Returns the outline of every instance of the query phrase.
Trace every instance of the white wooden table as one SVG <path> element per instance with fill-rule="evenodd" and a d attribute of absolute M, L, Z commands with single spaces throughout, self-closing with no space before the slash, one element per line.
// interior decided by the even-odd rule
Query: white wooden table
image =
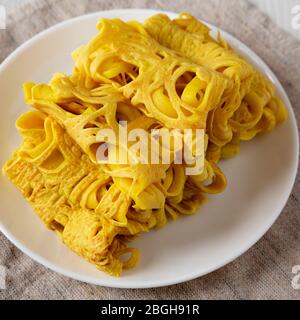
<path fill-rule="evenodd" d="M 292 7 L 296 5 L 300 5 L 300 0 L 248 0 L 256 5 L 264 12 L 270 16 L 272 20 L 278 24 L 281 27 L 295 36 L 300 40 L 300 30 L 293 30 L 291 21 L 293 16 L 291 12 Z M 21 3 L 25 3 L 32 0 L 0 0 L 0 5 L 4 5 L 8 10 L 13 10 L 14 6 Z M 236 0 L 239 1 L 244 1 L 242 0 Z"/>

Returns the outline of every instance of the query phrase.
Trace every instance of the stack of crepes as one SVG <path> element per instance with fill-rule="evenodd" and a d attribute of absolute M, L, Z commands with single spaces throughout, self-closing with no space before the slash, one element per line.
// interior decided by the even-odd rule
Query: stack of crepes
<path fill-rule="evenodd" d="M 36 108 L 21 115 L 15 124 L 22 138 L 22 144 L 4 166 L 3 171 L 20 190 L 46 225 L 60 235 L 64 243 L 75 252 L 111 275 L 119 276 L 124 268 L 130 268 L 138 263 L 139 251 L 128 247 L 128 242 L 140 233 L 165 226 L 167 219 L 194 213 L 205 199 L 205 193 L 219 193 L 226 187 L 226 179 L 216 163 L 222 158 L 234 155 L 238 152 L 240 141 L 253 139 L 258 133 L 270 131 L 287 117 L 287 112 L 281 101 L 275 94 L 272 84 L 246 61 L 238 55 L 220 37 L 217 41 L 210 36 L 208 27 L 187 14 L 181 14 L 178 19 L 170 20 L 167 16 L 161 14 L 151 17 L 143 24 L 134 21 L 126 23 L 118 19 L 99 19 L 98 33 L 90 42 L 73 52 L 74 72 L 70 76 L 60 73 L 55 74 L 49 84 L 25 83 L 24 88 L 26 103 Z M 97 139 L 98 129 L 109 128 L 118 133 L 120 120 L 126 120 L 129 128 L 141 128 L 149 132 L 151 128 L 206 129 L 205 160 L 204 170 L 197 175 L 185 176 L 185 164 L 98 164 L 96 157 L 97 148 L 102 144 Z"/>

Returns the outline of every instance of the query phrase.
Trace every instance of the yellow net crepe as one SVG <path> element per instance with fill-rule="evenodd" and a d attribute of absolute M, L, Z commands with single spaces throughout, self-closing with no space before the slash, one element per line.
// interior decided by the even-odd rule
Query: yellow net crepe
<path fill-rule="evenodd" d="M 173 21 L 163 15 L 153 16 L 142 25 L 134 21 L 126 23 L 118 19 L 100 19 L 98 26 L 99 32 L 90 42 L 73 52 L 74 70 L 71 75 L 56 73 L 48 84 L 24 83 L 25 101 L 35 109 L 21 115 L 15 123 L 23 142 L 3 168 L 4 172 L 30 203 L 47 227 L 57 232 L 68 247 L 103 271 L 118 277 L 123 269 L 136 266 L 139 258 L 138 250 L 129 247 L 129 242 L 139 234 L 165 225 L 169 216 L 173 218 L 194 213 L 205 199 L 205 193 L 219 193 L 226 187 L 226 178 L 216 163 L 222 157 L 229 157 L 238 152 L 240 140 L 251 140 L 257 133 L 269 131 L 286 118 L 287 113 L 269 81 L 229 47 L 221 38 L 215 40 L 210 36 L 208 27 L 187 14 L 183 14 Z M 186 175 L 187 163 L 178 164 L 174 161 L 176 148 L 172 146 L 170 163 L 158 164 L 131 163 L 127 164 L 101 163 L 97 162 L 97 149 L 107 142 L 98 138 L 98 132 L 103 129 L 110 129 L 118 135 L 121 121 L 127 121 L 129 129 L 143 129 L 150 140 L 151 129 L 205 129 L 205 155 L 204 168 L 195 175 Z M 126 144 L 125 149 L 129 154 L 129 148 Z"/>
<path fill-rule="evenodd" d="M 232 90 L 222 103 L 209 112 L 207 123 L 207 130 L 210 142 L 211 157 L 218 159 L 222 156 L 227 157 L 234 155 L 239 151 L 239 140 L 251 140 L 259 132 L 271 131 L 277 123 L 284 121 L 287 116 L 286 110 L 280 99 L 275 94 L 274 87 L 260 72 L 256 70 L 245 60 L 232 50 L 226 42 L 219 35 L 218 40 L 211 38 L 208 27 L 187 13 L 181 13 L 178 19 L 170 20 L 166 15 L 160 14 L 150 17 L 144 24 L 145 28 L 149 34 L 161 44 L 175 51 L 179 55 L 185 57 L 198 64 L 217 71 L 231 79 L 234 84 Z"/>

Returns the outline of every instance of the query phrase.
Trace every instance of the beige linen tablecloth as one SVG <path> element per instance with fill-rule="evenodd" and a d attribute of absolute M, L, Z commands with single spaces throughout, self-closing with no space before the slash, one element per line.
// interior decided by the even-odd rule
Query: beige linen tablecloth
<path fill-rule="evenodd" d="M 293 277 L 292 266 L 300 264 L 300 185 L 298 176 L 293 191 L 286 206 L 278 220 L 261 240 L 246 253 L 228 265 L 213 273 L 189 282 L 162 288 L 138 290 L 130 290 L 106 288 L 82 283 L 57 274 L 38 264 L 21 252 L 0 233 L 0 264 L 7 268 L 6 290 L 0 290 L 1 299 L 136 299 L 239 299 L 283 299 L 300 299 L 300 290 L 293 289 L 291 282 Z M 0 62 L 19 45 L 44 29 L 66 19 L 94 11 L 116 8 L 151 8 L 179 12 L 185 10 L 232 33 L 249 46 L 265 60 L 281 81 L 291 100 L 299 123 L 300 109 L 300 43 L 279 28 L 247 1 L 229 0 L 174 0 L 170 1 L 156 0 L 117 0 L 113 1 L 101 0 L 80 1 L 76 0 L 37 0 L 19 8 L 9 15 L 7 29 L 0 31 Z"/>

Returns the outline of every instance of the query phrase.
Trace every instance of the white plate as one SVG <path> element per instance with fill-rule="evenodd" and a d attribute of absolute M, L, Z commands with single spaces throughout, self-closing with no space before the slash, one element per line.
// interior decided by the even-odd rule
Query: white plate
<path fill-rule="evenodd" d="M 228 179 L 228 188 L 221 194 L 210 197 L 208 203 L 202 206 L 198 214 L 181 218 L 174 222 L 170 222 L 164 229 L 144 234 L 132 244 L 141 250 L 141 263 L 137 268 L 125 272 L 121 278 L 114 278 L 106 275 L 98 270 L 64 246 L 54 232 L 47 230 L 31 208 L 12 184 L 4 177 L 0 177 L 0 199 L 2 207 L 0 215 L 0 230 L 21 250 L 35 260 L 47 267 L 64 275 L 83 281 L 104 286 L 128 288 L 140 288 L 162 286 L 183 282 L 206 274 L 223 266 L 239 256 L 252 246 L 270 227 L 279 215 L 285 204 L 291 191 L 297 171 L 298 153 L 298 138 L 296 121 L 288 98 L 278 80 L 265 63 L 253 52 L 238 40 L 223 31 L 222 36 L 252 61 L 271 79 L 289 110 L 289 120 L 271 133 L 259 137 L 252 141 L 242 145 L 241 154 L 233 159 L 221 162 L 221 166 Z M 53 73 L 58 71 L 71 72 L 72 64 L 70 54 L 75 48 L 88 41 L 96 32 L 96 24 L 99 17 L 118 17 L 125 20 L 136 19 L 142 21 L 157 11 L 131 9 L 100 12 L 76 18 L 59 24 L 36 36 L 16 50 L 2 65 L 0 71 L 0 95 L 1 99 L 0 140 L 1 149 L 0 160 L 1 165 L 10 157 L 11 151 L 16 148 L 20 140 L 14 125 L 16 117 L 29 108 L 23 103 L 22 83 L 26 81 L 39 82 L 47 82 Z M 217 27 L 211 26 L 215 33 Z M 172 18 L 175 14 L 168 13 Z"/>

